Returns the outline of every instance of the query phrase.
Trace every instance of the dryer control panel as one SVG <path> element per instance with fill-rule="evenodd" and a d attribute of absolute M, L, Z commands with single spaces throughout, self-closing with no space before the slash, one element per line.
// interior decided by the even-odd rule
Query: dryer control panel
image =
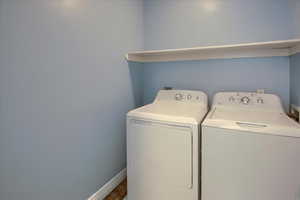
<path fill-rule="evenodd" d="M 207 99 L 207 95 L 203 92 L 199 91 L 185 90 L 160 90 L 157 96 L 156 97 L 155 101 L 173 101 L 189 103 L 204 103 L 206 104 L 208 100 Z"/>
<path fill-rule="evenodd" d="M 220 92 L 215 95 L 213 102 L 213 106 L 217 106 L 220 105 L 230 107 L 236 107 L 254 109 L 259 109 L 270 110 L 274 111 L 277 110 L 281 112 L 282 111 L 283 113 L 283 108 L 279 97 L 275 95 L 271 94 L 262 94 L 254 92 L 253 93 L 245 92 Z"/>

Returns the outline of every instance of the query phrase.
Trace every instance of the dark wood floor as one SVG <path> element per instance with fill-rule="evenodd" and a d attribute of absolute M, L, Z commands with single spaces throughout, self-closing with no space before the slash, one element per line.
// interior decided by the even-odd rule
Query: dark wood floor
<path fill-rule="evenodd" d="M 119 186 L 112 191 L 112 193 L 107 196 L 104 200 L 123 200 L 123 199 L 127 194 L 127 180 L 125 179 Z"/>

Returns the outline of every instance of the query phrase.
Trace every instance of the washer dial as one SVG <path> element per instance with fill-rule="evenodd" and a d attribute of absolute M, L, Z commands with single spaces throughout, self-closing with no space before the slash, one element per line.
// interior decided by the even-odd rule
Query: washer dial
<path fill-rule="evenodd" d="M 245 105 L 249 104 L 250 100 L 250 98 L 246 96 L 245 96 L 241 98 L 241 103 L 245 104 Z"/>

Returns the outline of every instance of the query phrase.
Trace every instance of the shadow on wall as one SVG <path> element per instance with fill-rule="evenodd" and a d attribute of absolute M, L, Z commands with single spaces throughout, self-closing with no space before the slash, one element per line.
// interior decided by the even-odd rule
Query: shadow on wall
<path fill-rule="evenodd" d="M 143 91 L 144 87 L 143 80 L 144 75 L 143 71 L 144 71 L 142 63 L 130 62 L 128 62 L 128 65 L 131 79 L 132 89 L 134 97 L 134 99 L 135 107 L 139 107 L 143 105 Z"/>

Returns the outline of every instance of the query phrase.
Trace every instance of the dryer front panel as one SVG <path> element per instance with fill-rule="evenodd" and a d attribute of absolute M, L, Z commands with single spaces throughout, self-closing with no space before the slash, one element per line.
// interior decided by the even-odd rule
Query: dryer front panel
<path fill-rule="evenodd" d="M 165 200 L 174 199 L 172 200 L 192 199 L 196 199 L 198 187 L 193 185 L 193 133 L 190 127 L 171 125 L 155 122 L 132 119 L 128 121 L 127 145 L 128 165 L 128 199 L 133 200 L 152 200 L 156 199 Z"/>

